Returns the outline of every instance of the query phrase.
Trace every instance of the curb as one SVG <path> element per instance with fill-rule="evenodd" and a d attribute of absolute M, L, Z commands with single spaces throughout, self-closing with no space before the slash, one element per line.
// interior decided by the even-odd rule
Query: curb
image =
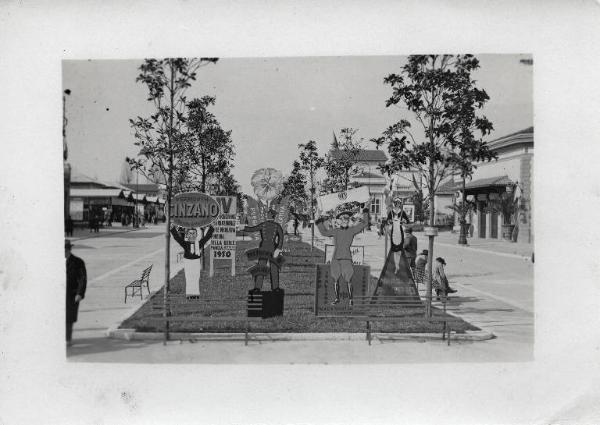
<path fill-rule="evenodd" d="M 366 341 L 366 332 L 356 333 L 265 333 L 259 332 L 255 333 L 249 332 L 248 341 L 271 342 L 302 341 Z M 192 333 L 170 332 L 170 340 L 210 341 L 244 341 L 245 333 Z M 127 341 L 136 340 L 162 341 L 165 333 L 153 332 L 138 332 L 134 329 L 114 329 L 107 330 L 107 336 L 114 339 L 122 339 Z M 372 332 L 372 338 L 381 341 L 400 341 L 404 340 L 429 341 L 442 340 L 442 336 L 438 334 L 422 333 L 388 333 Z M 494 334 L 486 331 L 468 331 L 463 334 L 451 334 L 450 339 L 456 341 L 483 341 L 496 338 Z"/>

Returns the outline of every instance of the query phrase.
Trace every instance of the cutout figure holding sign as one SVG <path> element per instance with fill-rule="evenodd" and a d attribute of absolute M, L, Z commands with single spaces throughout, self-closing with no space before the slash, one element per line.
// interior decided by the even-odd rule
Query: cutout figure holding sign
<path fill-rule="evenodd" d="M 334 285 L 335 298 L 332 304 L 338 304 L 340 299 L 340 291 L 339 280 L 341 276 L 346 281 L 349 297 L 349 305 L 353 306 L 353 293 L 351 280 L 354 273 L 351 250 L 350 249 L 355 236 L 368 226 L 368 215 L 363 212 L 363 217 L 359 224 L 350 227 L 349 224 L 352 213 L 347 210 L 338 214 L 336 218 L 340 220 L 341 226 L 338 228 L 332 228 L 330 217 L 321 217 L 315 222 L 320 233 L 326 237 L 333 237 L 334 251 L 330 265 L 330 275 Z M 325 220 L 329 226 L 323 225 Z"/>
<path fill-rule="evenodd" d="M 171 226 L 170 232 L 175 240 L 184 250 L 184 272 L 186 283 L 186 297 L 189 299 L 199 298 L 200 294 L 199 285 L 202 249 L 212 237 L 214 230 L 213 226 L 209 226 L 207 232 L 202 238 L 198 240 L 198 236 L 201 228 L 186 228 L 184 235 L 181 235 L 175 226 Z"/>

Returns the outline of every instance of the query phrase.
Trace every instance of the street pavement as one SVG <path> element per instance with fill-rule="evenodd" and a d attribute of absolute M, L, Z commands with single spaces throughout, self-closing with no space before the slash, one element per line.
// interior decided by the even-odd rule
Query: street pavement
<path fill-rule="evenodd" d="M 124 300 L 124 286 L 138 277 L 143 269 L 151 264 L 150 291 L 157 291 L 164 282 L 164 224 L 159 224 L 136 230 L 129 228 L 101 229 L 99 234 L 82 233 L 74 235 L 74 254 L 86 260 L 88 274 L 88 290 L 80 308 L 79 319 L 74 328 L 74 346 L 67 348 L 68 361 L 85 362 L 164 363 L 217 363 L 350 364 L 428 362 L 468 362 L 527 361 L 533 359 L 534 326 L 533 291 L 533 265 L 529 259 L 531 246 L 515 246 L 503 241 L 470 241 L 470 247 L 456 245 L 457 234 L 442 234 L 436 241 L 434 256 L 443 256 L 448 264 L 446 269 L 451 285 L 457 289 L 455 314 L 495 335 L 495 339 L 484 341 L 453 341 L 450 346 L 437 340 L 395 341 L 375 341 L 370 347 L 363 339 L 320 341 L 251 341 L 247 347 L 240 341 L 170 341 L 165 345 L 160 341 L 145 341 L 108 338 L 107 332 L 140 307 L 143 301 L 138 298 Z M 372 274 L 378 276 L 384 260 L 385 243 L 374 231 L 358 234 L 354 244 L 364 244 L 366 261 L 371 267 Z M 171 277 L 183 267 L 176 259 L 180 247 L 172 240 L 171 249 Z M 419 250 L 427 247 L 427 239 L 417 233 Z M 310 244 L 310 229 L 303 229 L 302 239 Z M 325 241 L 316 231 L 316 246 L 322 247 Z"/>

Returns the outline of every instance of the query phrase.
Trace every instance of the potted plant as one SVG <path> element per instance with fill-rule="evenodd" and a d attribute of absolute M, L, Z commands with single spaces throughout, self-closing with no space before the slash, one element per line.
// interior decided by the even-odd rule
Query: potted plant
<path fill-rule="evenodd" d="M 502 213 L 503 217 L 502 230 L 502 238 L 511 241 L 513 240 L 512 236 L 515 225 L 515 214 L 517 211 L 518 204 L 512 193 L 503 192 L 498 199 L 490 202 L 490 206 L 493 212 Z"/>

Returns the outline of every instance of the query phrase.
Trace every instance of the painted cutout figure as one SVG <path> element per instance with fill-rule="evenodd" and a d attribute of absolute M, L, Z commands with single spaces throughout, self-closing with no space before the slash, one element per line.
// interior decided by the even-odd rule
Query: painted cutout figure
<path fill-rule="evenodd" d="M 245 233 L 260 232 L 261 241 L 258 248 L 251 249 L 246 252 L 249 260 L 258 259 L 257 264 L 253 266 L 248 270 L 252 275 L 254 279 L 254 292 L 259 292 L 262 287 L 265 275 L 270 274 L 271 289 L 274 291 L 279 290 L 279 272 L 283 259 L 280 254 L 283 246 L 284 236 L 283 230 L 280 224 L 274 220 L 278 213 L 272 209 L 268 213 L 268 219 L 260 223 L 255 226 L 245 227 L 241 231 Z"/>
<path fill-rule="evenodd" d="M 400 197 L 394 197 L 392 209 L 389 212 L 387 218 L 389 229 L 391 245 L 391 250 L 394 254 L 394 263 L 396 271 L 397 275 L 400 269 L 400 261 L 404 243 L 404 232 L 402 224 L 411 222 L 403 207 L 403 203 Z"/>
<path fill-rule="evenodd" d="M 404 221 L 408 222 L 409 218 L 403 210 L 402 205 L 402 200 L 398 197 L 396 197 L 392 208 L 388 215 L 386 229 L 390 236 L 391 244 L 388 252 L 376 286 L 373 295 L 372 301 L 376 301 L 378 295 L 398 295 L 410 297 L 416 301 L 420 300 L 410 266 L 410 260 L 407 258 L 404 247 L 404 231 L 402 225 Z"/>
<path fill-rule="evenodd" d="M 353 294 L 351 281 L 354 271 L 352 260 L 351 248 L 355 235 L 359 233 L 368 226 L 368 217 L 366 213 L 363 213 L 363 219 L 356 225 L 349 227 L 351 212 L 346 211 L 338 214 L 336 218 L 339 218 L 341 224 L 339 228 L 332 228 L 330 219 L 322 217 L 315 222 L 320 233 L 326 237 L 333 237 L 334 250 L 330 265 L 330 275 L 333 282 L 335 294 L 335 299 L 331 304 L 338 304 L 340 300 L 340 286 L 339 281 L 342 277 L 347 285 L 349 297 L 349 305 L 353 306 Z M 324 221 L 328 221 L 328 227 L 325 226 Z"/>
<path fill-rule="evenodd" d="M 170 230 L 174 239 L 184 250 L 184 268 L 186 295 L 187 299 L 198 299 L 200 295 L 199 280 L 200 282 L 200 270 L 201 266 L 200 259 L 202 256 L 202 249 L 208 242 L 212 236 L 214 231 L 213 227 L 209 226 L 205 235 L 198 240 L 201 228 L 180 228 L 185 233 L 181 233 L 174 225 Z"/>

